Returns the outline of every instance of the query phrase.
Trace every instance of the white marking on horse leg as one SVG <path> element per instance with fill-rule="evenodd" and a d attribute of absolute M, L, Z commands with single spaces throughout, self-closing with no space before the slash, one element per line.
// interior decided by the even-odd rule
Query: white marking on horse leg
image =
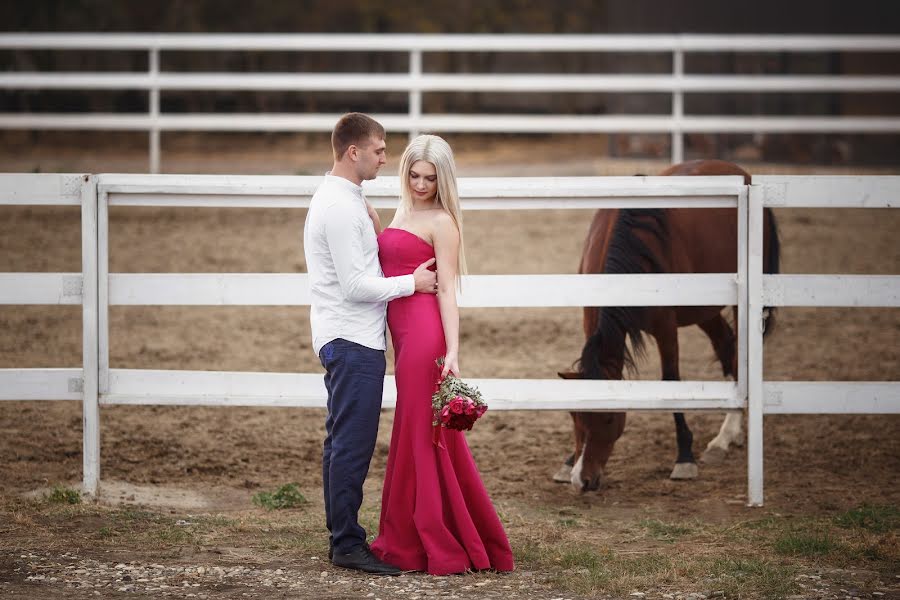
<path fill-rule="evenodd" d="M 708 444 L 702 458 L 703 462 L 714 464 L 721 462 L 727 454 L 731 445 L 742 446 L 744 442 L 742 423 L 742 412 L 728 412 L 720 428 L 718 435 L 712 440 Z"/>
<path fill-rule="evenodd" d="M 570 483 L 571 477 L 572 467 L 564 463 L 559 467 L 557 472 L 553 476 L 553 481 L 557 483 Z"/>
<path fill-rule="evenodd" d="M 723 423 L 723 428 L 727 429 L 729 433 L 729 440 L 731 444 L 739 447 L 743 447 L 745 438 L 742 425 L 743 417 L 743 412 L 731 412 L 726 415 L 725 423 Z"/>
<path fill-rule="evenodd" d="M 584 449 L 582 452 L 574 466 L 572 467 L 570 480 L 572 485 L 576 491 L 581 492 L 583 489 L 583 482 L 581 476 L 584 458 Z"/>

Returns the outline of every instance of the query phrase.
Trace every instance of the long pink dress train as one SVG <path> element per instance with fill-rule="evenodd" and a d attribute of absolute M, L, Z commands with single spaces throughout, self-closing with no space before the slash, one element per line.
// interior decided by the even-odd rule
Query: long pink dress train
<path fill-rule="evenodd" d="M 433 438 L 431 399 L 440 371 L 434 361 L 447 350 L 436 295 L 416 293 L 411 296 L 392 300 L 388 306 L 388 320 L 395 352 L 395 374 L 397 386 L 397 403 L 383 489 L 379 534 L 370 548 L 380 559 L 406 570 L 425 571 L 435 576 L 480 569 L 513 570 L 514 563 L 508 540 L 478 472 L 463 432 L 441 428 L 438 445 Z M 382 268 L 386 276 L 410 274 L 419 264 L 435 256 L 432 246 L 412 233 L 402 229 L 386 228 L 378 238 Z"/>

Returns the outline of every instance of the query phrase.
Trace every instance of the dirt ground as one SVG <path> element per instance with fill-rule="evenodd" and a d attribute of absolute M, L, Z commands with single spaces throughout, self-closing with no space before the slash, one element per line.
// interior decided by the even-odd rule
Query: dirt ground
<path fill-rule="evenodd" d="M 486 485 L 505 523 L 522 569 L 510 577 L 478 575 L 431 589 L 427 578 L 412 576 L 413 587 L 367 591 L 367 579 L 344 575 L 349 587 L 336 583 L 343 576 L 320 562 L 326 535 L 314 525 L 321 514 L 320 463 L 324 413 L 313 409 L 146 407 L 115 406 L 102 408 L 102 503 L 108 508 L 64 518 L 21 500 L 57 484 L 78 487 L 81 476 L 81 406 L 74 402 L 2 402 L 0 406 L 0 490 L 9 524 L 0 524 L 0 597 L 98 597 L 90 590 L 30 578 L 41 569 L 63 573 L 77 561 L 112 562 L 168 565 L 193 559 L 214 566 L 251 565 L 261 587 L 265 568 L 285 568 L 306 584 L 299 591 L 283 586 L 276 596 L 250 589 L 201 586 L 211 597 L 413 597 L 417 595 L 566 598 L 591 596 L 547 577 L 525 551 L 546 524 L 572 518 L 585 525 L 565 534 L 566 543 L 600 543 L 614 550 L 646 552 L 657 543 L 621 534 L 634 521 L 695 522 L 722 528 L 766 516 L 817 519 L 859 506 L 900 506 L 900 416 L 769 416 L 765 424 L 765 508 L 746 508 L 746 452 L 736 448 L 722 465 L 701 466 L 699 479 L 684 483 L 667 479 L 675 457 L 674 428 L 670 414 L 633 413 L 609 463 L 607 479 L 599 493 L 580 494 L 549 479 L 571 447 L 571 421 L 565 412 L 489 411 L 468 438 Z M 322 372 L 310 348 L 308 308 L 114 307 L 111 313 L 111 366 L 115 368 Z M 171 209 L 121 207 L 111 211 L 111 272 L 304 272 L 301 236 L 305 210 Z M 132 505 L 164 515 L 224 515 L 237 519 L 262 519 L 250 496 L 295 480 L 308 499 L 308 549 L 280 554 L 272 566 L 237 540 L 223 556 L 173 556 L 119 540 L 120 546 L 97 545 L 92 535 L 113 512 Z M 765 343 L 765 374 L 771 380 L 900 380 L 900 309 L 781 309 L 776 331 Z M 463 309 L 461 366 L 465 376 L 547 378 L 570 366 L 581 350 L 580 312 L 574 309 Z M 792 210 L 777 210 L 783 249 L 782 272 L 900 274 L 900 215 L 888 210 Z M 497 212 L 466 214 L 465 230 L 470 270 L 476 273 L 574 273 L 590 211 Z M 0 208 L 0 271 L 80 271 L 79 213 L 77 208 Z M 0 367 L 79 367 L 81 350 L 80 307 L 0 306 Z M 663 163 L 587 160 L 584 147 L 567 153 L 552 145 L 506 148 L 499 142 L 483 150 L 470 142 L 457 149 L 461 175 L 584 175 L 658 172 Z M 168 171 L 319 173 L 328 167 L 317 145 L 304 150 L 258 148 L 244 156 L 234 148 L 212 160 L 193 148 L 173 148 L 163 159 Z M 133 152 L 118 156 L 39 149 L 27 156 L 7 150 L 0 158 L 3 171 L 140 171 L 145 157 Z M 680 331 L 682 378 L 719 379 L 712 350 L 698 328 Z M 373 534 L 393 414 L 385 410 L 366 491 L 364 515 Z M 887 567 L 857 593 L 869 597 L 898 597 L 897 532 L 890 534 Z M 720 413 L 688 414 L 698 454 L 719 430 Z M 798 172 L 825 173 L 826 169 L 748 165 L 754 173 Z M 652 343 L 639 377 L 658 379 L 658 367 Z M 843 597 L 838 588 L 812 597 Z M 658 587 L 639 592 L 662 597 L 666 590 Z M 156 596 L 140 585 L 125 592 Z M 530 153 L 532 161 L 513 161 Z"/>

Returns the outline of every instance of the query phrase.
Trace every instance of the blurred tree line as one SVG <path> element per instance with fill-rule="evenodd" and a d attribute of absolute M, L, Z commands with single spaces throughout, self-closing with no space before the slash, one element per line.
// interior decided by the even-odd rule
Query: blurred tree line
<path fill-rule="evenodd" d="M 895 33 L 900 32 L 900 10 L 895 2 L 847 2 L 843 0 L 756 0 L 742 3 L 713 0 L 683 0 L 676 2 L 653 0 L 426 0 L 418 3 L 386 0 L 173 0 L 1 0 L 0 5 L 0 31 L 264 32 L 455 33 Z"/>
<path fill-rule="evenodd" d="M 707 0 L 660 2 L 653 0 L 445 0 L 411 3 L 382 0 L 143 0 L 0 0 L 0 29 L 7 31 L 85 32 L 426 33 L 897 33 L 900 29 L 900 3 L 760 0 L 744 4 Z M 401 73 L 409 70 L 406 52 L 245 52 L 166 51 L 160 54 L 160 69 L 165 72 L 304 72 Z M 423 110 L 428 113 L 459 113 L 670 114 L 671 94 L 578 93 L 544 94 L 458 92 L 424 94 Z M 463 52 L 425 53 L 422 66 L 426 72 L 537 73 L 671 73 L 672 59 L 669 53 L 511 53 Z M 162 91 L 162 112 L 312 112 L 337 113 L 355 109 L 378 113 L 407 112 L 407 93 L 196 92 Z M 686 114 L 779 114 L 783 115 L 900 114 L 897 94 L 688 94 L 685 98 Z M 801 74 L 897 74 L 900 68 L 896 55 L 817 53 L 688 54 L 685 66 L 688 73 Z M 131 90 L 1 90 L 0 112 L 148 112 L 148 93 Z M 147 71 L 149 62 L 146 51 L 30 51 L 0 51 L 0 68 L 6 71 Z"/>

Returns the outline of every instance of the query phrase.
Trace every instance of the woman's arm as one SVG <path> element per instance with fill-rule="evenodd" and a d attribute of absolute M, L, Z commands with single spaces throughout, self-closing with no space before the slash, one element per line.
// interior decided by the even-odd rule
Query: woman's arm
<path fill-rule="evenodd" d="M 459 377 L 459 313 L 456 296 L 456 287 L 458 267 L 459 242 L 460 237 L 454 221 L 446 213 L 440 212 L 436 222 L 433 236 L 438 276 L 438 298 L 446 345 L 445 361 L 441 378 L 451 371 Z"/>

